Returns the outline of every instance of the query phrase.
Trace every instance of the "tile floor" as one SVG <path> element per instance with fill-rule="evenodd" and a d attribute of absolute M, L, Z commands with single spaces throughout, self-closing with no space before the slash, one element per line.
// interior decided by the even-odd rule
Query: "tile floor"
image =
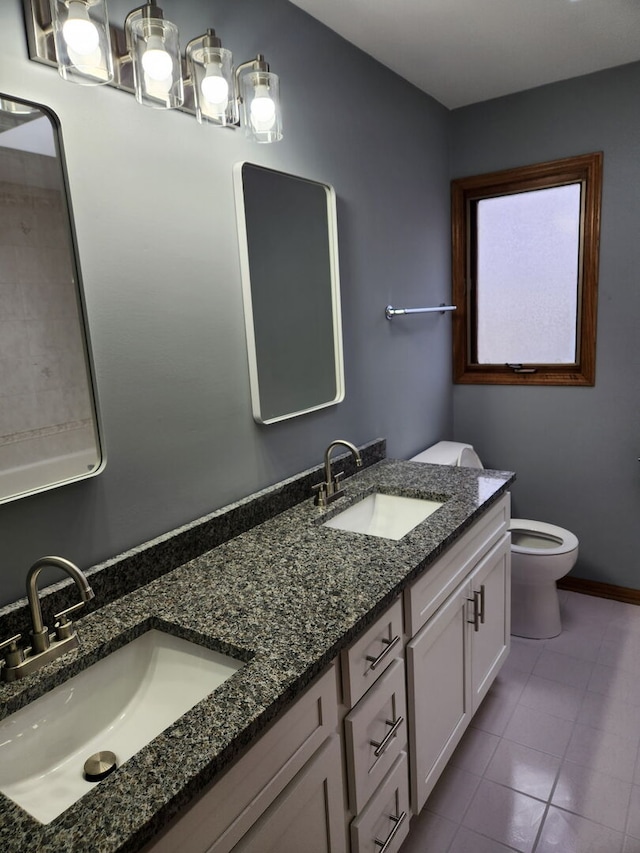
<path fill-rule="evenodd" d="M 640 607 L 565 591 L 560 592 L 564 633 L 550 640 L 527 640 L 513 637 L 510 655 L 420 815 L 413 820 L 402 853 L 640 853 Z"/>

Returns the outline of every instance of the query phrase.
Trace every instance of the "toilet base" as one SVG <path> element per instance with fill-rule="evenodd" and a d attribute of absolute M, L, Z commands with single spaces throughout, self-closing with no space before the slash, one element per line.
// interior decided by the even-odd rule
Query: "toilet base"
<path fill-rule="evenodd" d="M 512 578 L 511 634 L 519 637 L 537 639 L 545 639 L 554 637 L 560 634 L 562 629 L 558 593 L 555 581 L 543 584 L 525 584 L 517 583 Z"/>

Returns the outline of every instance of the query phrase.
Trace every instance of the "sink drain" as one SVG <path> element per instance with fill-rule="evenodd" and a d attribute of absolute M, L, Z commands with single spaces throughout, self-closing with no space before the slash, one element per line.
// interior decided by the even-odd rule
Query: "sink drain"
<path fill-rule="evenodd" d="M 104 779 L 112 773 L 117 768 L 116 757 L 112 751 L 101 751 L 94 754 L 87 759 L 84 765 L 84 778 L 90 782 L 98 782 Z"/>

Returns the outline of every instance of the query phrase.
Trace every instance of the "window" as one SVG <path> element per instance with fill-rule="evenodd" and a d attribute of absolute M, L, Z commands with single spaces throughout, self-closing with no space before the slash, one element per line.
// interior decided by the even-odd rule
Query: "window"
<path fill-rule="evenodd" d="M 453 318 L 454 379 L 455 383 L 506 384 L 594 385 L 595 379 L 595 355 L 598 258 L 603 153 L 596 153 L 452 181 L 452 250 L 453 302 L 459 307 Z"/>

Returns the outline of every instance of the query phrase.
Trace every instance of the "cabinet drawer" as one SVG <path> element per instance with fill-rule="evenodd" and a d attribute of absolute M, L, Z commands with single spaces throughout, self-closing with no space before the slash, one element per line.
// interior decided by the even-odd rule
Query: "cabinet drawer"
<path fill-rule="evenodd" d="M 304 694 L 216 781 L 159 836 L 144 849 L 144 853 L 205 853 L 228 853 L 293 778 L 325 740 L 338 729 L 336 664 L 310 686 Z"/>
<path fill-rule="evenodd" d="M 417 632 L 464 579 L 482 557 L 508 530 L 510 518 L 510 496 L 507 492 L 501 499 L 473 524 L 465 534 L 445 551 L 405 592 L 405 609 L 406 631 L 409 636 L 414 636 Z"/>
<path fill-rule="evenodd" d="M 403 629 L 402 602 L 399 598 L 378 620 L 366 630 L 350 648 L 342 653 L 342 676 L 344 703 L 348 708 L 353 707 L 393 661 L 403 656 Z"/>
<path fill-rule="evenodd" d="M 353 813 L 360 812 L 391 766 L 407 742 L 406 701 L 404 666 L 402 660 L 395 660 L 384 674 L 345 719 L 345 729 L 349 800 Z"/>
<path fill-rule="evenodd" d="M 351 853 L 379 853 L 386 843 L 386 853 L 396 853 L 408 833 L 410 816 L 409 810 L 408 765 L 407 754 L 402 751 L 393 766 L 363 811 L 351 824 Z"/>

